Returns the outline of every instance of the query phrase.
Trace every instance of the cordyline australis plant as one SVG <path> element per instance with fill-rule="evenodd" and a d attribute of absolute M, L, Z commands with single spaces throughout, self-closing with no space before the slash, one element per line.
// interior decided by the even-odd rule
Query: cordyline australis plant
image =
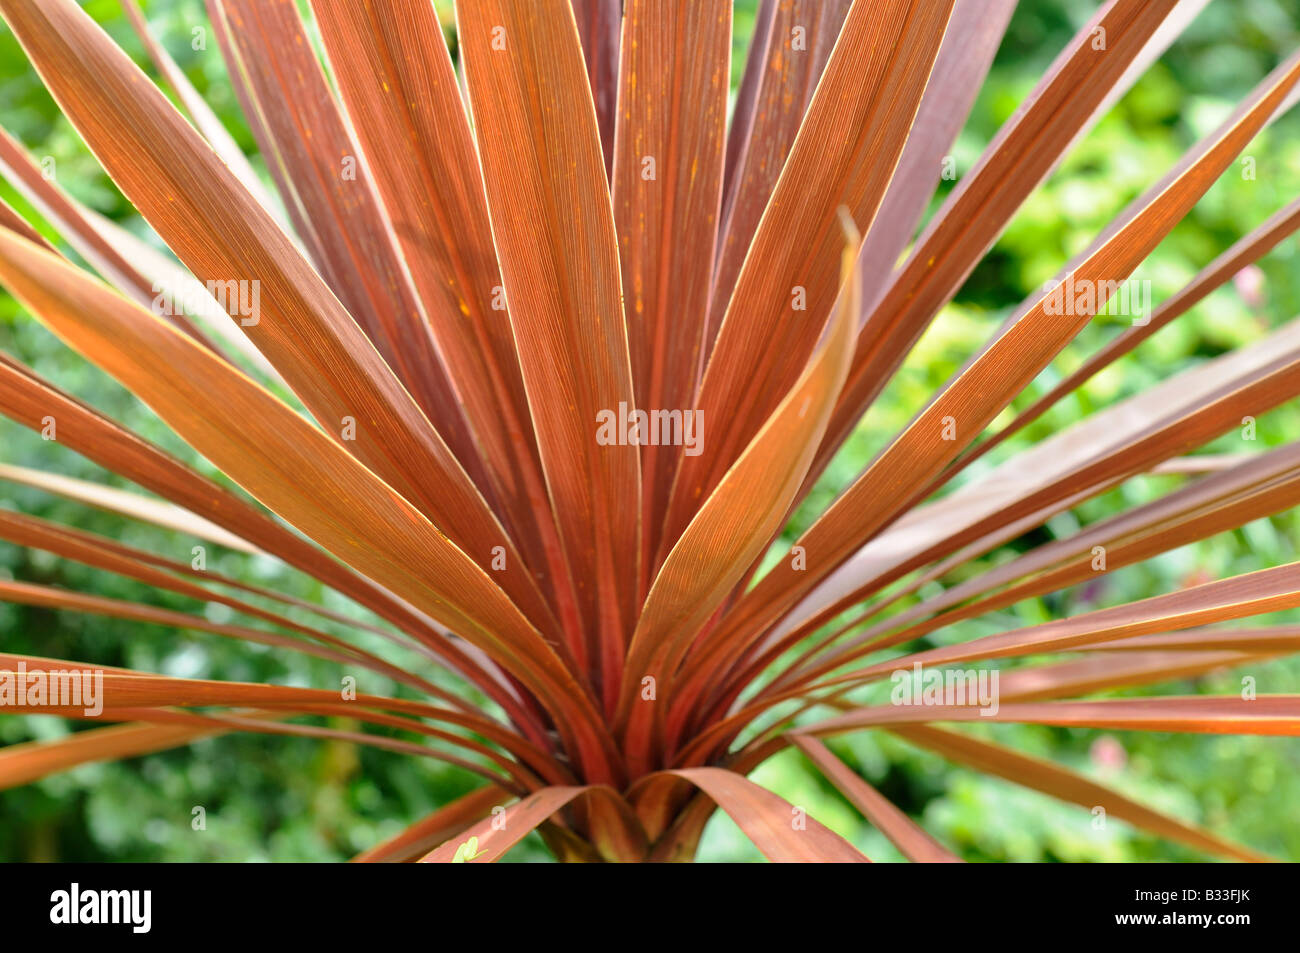
<path fill-rule="evenodd" d="M 0 752 L 0 782 L 17 785 L 88 760 L 134 756 L 232 730 L 337 738 L 464 766 L 486 783 L 361 858 L 493 861 L 535 829 L 561 860 L 690 860 L 706 821 L 719 806 L 773 860 L 864 861 L 854 846 L 746 776 L 792 744 L 911 860 L 956 858 L 834 756 L 822 738 L 871 728 L 1216 856 L 1260 860 L 1259 853 L 1144 806 L 1058 765 L 985 741 L 946 723 L 987 721 L 1124 730 L 1300 735 L 1300 696 L 1078 697 L 1276 658 L 1300 648 L 1300 627 L 1216 625 L 1300 605 L 1300 564 L 1276 567 L 997 635 L 909 652 L 918 637 L 1290 508 L 1300 499 L 1300 446 L 1224 461 L 1176 491 L 916 599 L 919 589 L 1071 507 L 1185 454 L 1300 392 L 1300 338 L 1295 326 L 1098 413 L 974 481 L 948 485 L 967 467 L 1274 246 L 1300 224 L 1300 204 L 1283 209 L 999 431 L 985 429 L 1091 319 L 1263 127 L 1295 99 L 1300 57 L 1289 59 L 1058 275 L 1072 295 L 1034 294 L 789 548 L 774 545 L 789 517 L 932 320 L 1063 153 L 1168 45 L 1205 2 L 1112 0 L 1076 35 L 913 243 L 913 235 L 1012 13 L 1015 0 L 764 0 L 729 122 L 731 4 L 717 0 L 458 0 L 454 64 L 430 0 L 312 0 L 322 59 L 293 0 L 208 0 L 209 25 L 280 196 L 274 200 L 128 0 L 125 7 L 186 117 L 71 0 L 0 0 L 0 10 L 50 91 L 114 181 L 188 270 L 182 270 L 71 199 L 7 136 L 2 170 L 100 277 L 73 264 L 7 207 L 0 230 L 0 280 L 50 331 L 122 383 L 243 491 L 227 490 L 7 357 L 0 364 L 0 410 L 150 491 L 148 497 L 7 466 L 2 475 L 226 546 L 269 554 L 347 596 L 383 621 L 375 626 L 116 541 L 11 512 L 0 513 L 2 538 L 247 614 L 250 626 L 18 582 L 0 583 L 4 599 L 198 630 L 312 654 L 402 687 L 397 696 L 169 677 L 38 657 L 0 655 L 6 676 L 64 671 L 102 678 L 100 727 Z M 918 704 L 865 705 L 853 695 L 917 665 L 946 671 L 944 690 Z M 8 701 L 15 712 L 87 716 L 53 695 Z M 999 665 L 993 699 L 944 666 Z M 246 600 L 254 596 L 317 614 L 311 626 Z M 373 635 L 417 652 L 420 664 L 395 665 Z M 438 665 L 459 675 L 462 693 L 427 680 Z"/>

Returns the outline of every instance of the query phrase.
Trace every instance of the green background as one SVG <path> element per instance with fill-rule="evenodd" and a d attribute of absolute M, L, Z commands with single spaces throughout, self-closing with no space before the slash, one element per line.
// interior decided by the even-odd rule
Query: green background
<path fill-rule="evenodd" d="M 461 770 L 342 743 L 236 734 L 124 763 L 90 765 L 0 794 L 0 860 L 345 860 L 476 784 Z M 1300 16 L 1281 0 L 1214 0 L 1188 31 L 1095 128 L 1032 197 L 924 339 L 794 522 L 804 527 L 1020 303 L 1229 112 L 1296 45 Z M 1300 860 L 1300 743 L 1296 740 L 1098 732 L 1019 726 L 976 726 L 980 734 L 1073 767 L 1147 804 L 1279 856 Z M 967 860 L 1189 860 L 1198 856 L 1114 821 L 1097 830 L 1089 811 L 949 764 L 891 738 L 864 733 L 834 743 L 838 754 Z M 5 650 L 127 666 L 175 675 L 307 685 L 337 685 L 341 672 L 333 665 L 206 635 L 0 603 L 0 644 Z M 1300 257 L 1292 238 L 1259 263 L 1260 293 L 1229 284 L 990 456 L 989 466 L 1088 413 L 1261 336 L 1300 311 Z M 1297 519 L 1288 512 L 1063 592 L 942 631 L 940 642 L 964 639 L 1296 560 Z M 1257 175 L 1247 180 L 1234 165 L 1137 273 L 1153 282 L 1156 302 L 1173 293 L 1225 248 L 1296 196 L 1300 178 L 1300 138 L 1295 114 L 1281 118 L 1249 147 Z M 88 205 L 144 234 L 138 219 L 55 107 L 9 32 L 0 28 L 0 122 L 39 158 L 53 157 L 58 183 Z M 1094 7 L 1084 0 L 1023 0 L 953 154 L 964 174 Z M 187 460 L 195 457 L 132 395 L 68 350 L 0 293 L 0 347 L 51 380 Z M 206 24 L 201 0 L 152 0 L 145 7 L 152 27 L 250 155 L 257 152 L 228 85 L 215 40 L 193 51 L 190 31 Z M 0 542 L 0 575 L 228 619 L 230 612 Z M 786 752 L 753 776 L 883 861 L 900 855 L 796 754 Z M 1 482 L 0 504 L 188 560 L 192 540 Z M 980 563 L 985 566 L 1182 485 L 1181 477 L 1141 477 L 1048 523 Z M 129 485 L 56 444 L 0 419 L 0 460 L 122 486 Z M 275 562 L 209 547 L 209 567 L 347 610 L 347 603 Z M 1154 688 L 1154 692 L 1238 692 L 1242 674 L 1255 675 L 1262 693 L 1295 692 L 1300 663 L 1285 661 Z M 1124 318 L 1095 320 L 1013 406 L 1021 409 L 1119 331 Z M 1293 402 L 1259 418 L 1256 444 L 1230 433 L 1207 448 L 1218 453 L 1265 449 L 1300 436 L 1300 414 Z M 699 856 L 705 860 L 758 860 L 759 854 L 720 811 L 710 824 Z M 83 7 L 152 74 L 116 0 L 89 0 Z M 0 717 L 0 744 L 59 736 L 71 727 L 57 718 Z M 737 0 L 734 78 L 739 79 L 756 3 Z M 533 836 L 509 858 L 534 861 L 548 855 Z M 189 821 L 196 805 L 206 810 L 207 830 L 194 832 Z M 366 674 L 362 691 L 392 691 L 383 679 Z M 26 212 L 28 207 L 2 184 L 0 195 Z"/>

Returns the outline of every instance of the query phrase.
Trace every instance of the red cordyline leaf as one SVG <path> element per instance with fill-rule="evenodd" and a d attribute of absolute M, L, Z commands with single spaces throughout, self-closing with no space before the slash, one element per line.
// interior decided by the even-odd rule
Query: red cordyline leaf
<path fill-rule="evenodd" d="M 402 231 L 379 204 L 370 175 L 334 101 L 294 3 L 289 0 L 211 0 L 212 19 L 226 26 L 217 32 L 232 75 L 240 85 L 246 109 L 256 110 L 263 154 L 271 158 L 281 193 L 293 197 L 285 204 L 320 273 L 430 419 L 437 420 L 451 450 L 481 486 L 486 482 L 477 449 L 427 323 L 429 311 L 420 307 L 393 242 L 393 230 Z"/>
<path fill-rule="evenodd" d="M 800 549 L 817 555 L 805 572 L 790 556 L 780 562 L 756 587 L 742 597 L 695 664 L 696 694 L 687 694 L 684 707 L 692 707 L 707 678 L 728 666 L 765 631 L 859 547 L 900 515 L 919 492 L 1006 405 L 1092 317 L 1096 310 L 1066 315 L 1048 314 L 1047 294 L 1042 295 L 1021 320 L 1009 326 L 938 395 L 797 542 Z M 1249 106 L 1209 140 L 1197 158 L 1072 272 L 1072 281 L 1095 288 L 1126 278 L 1180 217 L 1185 214 L 1281 104 L 1300 78 L 1300 56 L 1294 56 L 1259 87 Z M 1276 373 L 1290 375 L 1292 362 L 1280 361 Z M 955 428 L 954 439 L 943 439 L 945 427 Z M 1075 486 L 1088 484 L 1086 476 L 1076 474 Z M 1297 391 L 1288 387 L 1277 394 L 1280 399 Z"/>
<path fill-rule="evenodd" d="M 731 16 L 727 4 L 682 4 L 668 0 L 630 0 L 624 17 L 616 152 L 614 157 L 612 193 L 619 248 L 629 351 L 637 408 L 683 410 L 693 407 L 708 301 L 721 188 L 730 54 Z M 641 571 L 646 576 L 657 547 L 680 450 L 655 442 L 642 449 L 643 486 Z M 694 434 L 701 440 L 706 432 L 699 417 Z"/>
<path fill-rule="evenodd" d="M 727 151 L 726 185 L 719 228 L 713 296 L 708 309 L 708 324 L 702 349 L 705 360 L 711 352 L 746 255 L 784 165 L 850 7 L 848 0 L 771 0 L 760 7 L 741 90 L 735 106 Z M 796 27 L 804 32 L 796 38 Z"/>
<path fill-rule="evenodd" d="M 1226 841 L 1212 834 L 1150 809 L 1068 770 L 1041 760 L 1027 757 L 1005 748 L 942 729 L 917 726 L 890 729 L 897 736 L 943 755 L 955 761 L 1090 809 L 1101 807 L 1108 815 L 1214 855 L 1245 861 L 1270 860 L 1265 855 Z"/>
<path fill-rule="evenodd" d="M 838 295 L 840 236 L 834 222 L 840 208 L 847 208 L 859 230 L 867 230 L 882 200 L 926 84 L 952 7 L 952 0 L 886 0 L 881 4 L 856 3 L 850 10 L 746 256 L 700 386 L 698 413 L 722 425 L 696 456 L 682 456 L 659 555 L 666 556 L 705 497 L 712 491 L 803 369 Z"/>
<path fill-rule="evenodd" d="M 11 184 L 69 239 L 69 243 L 103 276 L 126 294 L 147 305 L 153 300 L 154 295 L 151 284 L 130 264 L 112 244 L 96 231 L 86 212 L 46 176 L 16 140 L 5 131 L 0 129 L 0 169 Z M 208 343 L 185 314 L 166 315 L 173 323 L 199 340 Z M 19 217 L 17 229 L 33 242 L 49 245 L 37 232 L 24 230 L 23 220 Z"/>
<path fill-rule="evenodd" d="M 629 650 L 618 724 L 625 727 L 624 746 L 635 768 L 648 762 L 648 750 L 663 745 L 664 737 L 651 737 L 652 724 L 670 734 L 680 726 L 670 718 L 665 725 L 661 707 L 636 704 L 646 677 L 662 682 L 655 688 L 669 698 L 675 687 L 674 677 L 696 631 L 716 609 L 739 578 L 742 568 L 760 555 L 762 546 L 775 530 L 805 474 L 847 372 L 848 347 L 861 292 L 854 264 L 859 239 L 846 213 L 846 245 L 841 258 L 843 292 L 826 339 L 790 392 L 700 509 L 669 554 L 647 598 Z"/>
<path fill-rule="evenodd" d="M 0 275 L 10 288 L 72 345 L 96 354 L 104 368 L 123 379 L 208 458 L 217 461 L 249 490 L 344 560 L 442 621 L 467 634 L 515 676 L 539 689 L 543 681 L 558 679 L 554 689 L 539 692 L 556 711 L 562 729 L 585 735 L 584 755 L 610 767 L 590 702 L 539 632 L 530 625 L 492 580 L 408 503 L 334 442 L 260 388 L 146 311 L 116 298 L 48 253 L 17 238 L 0 234 Z M 296 479 L 301 472 L 320 472 L 350 506 L 330 506 L 325 498 L 314 496 Z M 172 373 L 160 376 L 147 354 L 163 360 Z M 206 395 L 215 392 L 224 395 L 217 414 Z"/>
<path fill-rule="evenodd" d="M 802 665 L 844 629 L 840 629 L 805 652 L 776 684 L 784 684 L 802 668 L 802 681 L 861 655 L 914 639 L 959 620 L 978 616 L 1037 594 L 1055 591 L 1220 531 L 1293 506 L 1300 501 L 1300 488 L 1295 471 L 1300 462 L 1300 448 L 1288 447 L 1246 461 L 1152 503 L 1096 525 L 1069 538 L 1039 548 L 992 571 L 973 578 L 880 623 L 839 646 L 815 667 Z M 1099 568 L 1096 557 L 1098 545 L 1105 554 L 1105 569 Z M 992 595 L 990 591 L 1019 578 L 1023 580 Z M 981 597 L 959 608 L 950 608 L 973 596 Z M 931 618 L 907 624 L 937 612 Z"/>
<path fill-rule="evenodd" d="M 1262 696 L 1252 699 L 1200 696 L 1183 698 L 1114 699 L 1042 703 L 1017 703 L 1000 706 L 996 713 L 973 707 L 934 706 L 920 714 L 903 706 L 863 709 L 819 723 L 813 731 L 822 736 L 864 726 L 935 721 L 1001 721 L 1066 726 L 1081 726 L 1114 730 L 1139 730 L 1207 733 L 1228 733 L 1300 736 L 1300 696 Z"/>
<path fill-rule="evenodd" d="M 943 303 L 948 302 L 1022 202 L 1053 167 L 1142 54 L 1175 4 L 1112 0 L 1085 24 L 986 150 L 976 167 L 963 177 L 924 232 L 863 325 L 849 381 L 823 447 L 817 474 L 881 390 Z M 1105 41 L 1098 49 L 1098 30 L 1104 31 Z"/>
<path fill-rule="evenodd" d="M 418 623 L 418 616 L 363 578 L 354 575 L 238 497 L 58 389 L 6 356 L 0 356 L 0 407 L 14 420 L 39 432 L 47 415 L 60 421 L 59 442 L 177 504 L 169 508 L 137 495 L 52 474 L 6 467 L 0 475 L 99 506 L 107 506 L 137 518 L 158 522 L 218 543 L 251 552 L 265 551 L 348 595 L 396 625 L 448 648 L 450 644 Z"/>
<path fill-rule="evenodd" d="M 1110 640 L 1184 628 L 1291 608 L 1300 607 L 1300 564 L 1290 564 L 1061 620 L 910 654 L 801 686 L 763 694 L 742 709 L 731 714 L 683 746 L 676 759 L 693 764 L 758 715 L 785 701 L 807 697 L 812 688 L 839 687 L 827 698 L 834 699 L 847 691 L 916 665 L 934 667 L 967 661 L 1020 657 L 1102 644 Z"/>
<path fill-rule="evenodd" d="M 640 467 L 635 447 L 600 445 L 596 428 L 609 414 L 620 429 L 626 409 L 635 407 L 621 299 L 617 243 L 593 106 L 572 11 L 565 0 L 468 0 L 457 5 L 458 23 L 494 240 L 551 502 L 572 573 L 589 644 L 578 660 L 591 659 L 590 671 L 607 711 L 613 706 L 621 679 L 626 640 L 633 626 L 638 590 Z"/>
<path fill-rule="evenodd" d="M 1300 203 L 1288 205 L 1220 255 L 1143 323 L 1121 332 L 997 432 L 978 439 L 1101 308 L 1054 315 L 1043 293 L 1028 298 L 788 551 L 764 556 L 896 369 L 1038 184 L 1199 13 L 1206 0 L 1110 0 L 1082 27 L 912 242 L 1017 6 L 1012 0 L 761 0 L 730 118 L 732 5 L 661 0 L 458 0 L 452 48 L 429 0 L 206 0 L 211 25 L 274 192 L 157 38 L 134 0 L 122 9 L 183 114 L 72 0 L 0 0 L 0 13 L 89 149 L 175 257 L 76 201 L 0 129 L 0 172 L 43 221 L 34 224 L 0 201 L 0 283 L 64 342 L 125 386 L 188 446 L 178 458 L 0 354 L 0 413 L 120 476 L 131 489 L 2 461 L 0 479 L 245 557 L 279 562 L 352 601 L 328 608 L 263 584 L 38 517 L 0 509 L 0 539 L 130 581 L 131 598 L 75 592 L 27 578 L 0 581 L 0 601 L 125 620 L 147 638 L 167 627 L 303 653 L 343 672 L 364 670 L 401 694 L 179 678 L 32 655 L 0 654 L 0 672 L 103 679 L 101 711 L 43 698 L 5 701 L 5 711 L 105 723 L 67 737 L 0 749 L 0 788 L 25 784 L 87 762 L 136 757 L 235 732 L 326 740 L 449 764 L 481 785 L 354 858 L 358 861 L 496 862 L 534 830 L 561 861 L 689 860 L 718 808 L 773 862 L 864 862 L 856 846 L 746 775 L 793 746 L 910 861 L 959 860 L 819 739 L 853 731 L 884 730 L 960 764 L 1120 819 L 1202 853 L 1252 862 L 1265 854 L 1125 797 L 1065 767 L 934 724 L 991 721 L 1103 730 L 1300 735 L 1298 697 L 1132 696 L 1139 687 L 1258 666 L 1300 651 L 1300 626 L 1219 625 L 1300 606 L 1300 564 L 1271 567 L 1019 629 L 912 650 L 913 640 L 1079 584 L 1293 508 L 1300 499 L 1300 449 L 1197 455 L 1208 442 L 1300 393 L 1300 321 L 1103 410 L 940 497 L 971 466 L 1273 249 L 1300 225 Z M 1057 279 L 1108 288 L 1128 277 L 1263 129 L 1300 97 L 1300 56 L 1291 57 L 1061 269 Z M 999 660 L 998 705 L 864 705 L 855 693 L 902 669 Z M 1145 474 L 1206 476 L 984 569 L 970 567 L 1050 519 Z M 157 313 L 160 294 L 189 305 Z"/>
<path fill-rule="evenodd" d="M 458 461 L 343 306 L 280 229 L 164 98 L 76 5 L 60 1 L 53 4 L 15 2 L 0 8 L 64 109 L 127 194 L 201 280 L 236 284 L 241 290 L 226 301 L 232 315 L 289 382 L 328 433 L 348 435 L 358 458 L 419 506 L 483 566 L 491 565 L 493 545 L 513 547 Z M 549 633 L 554 627 L 532 581 L 508 551 L 501 581 L 538 626 Z M 258 314 L 251 314 L 255 288 Z"/>
<path fill-rule="evenodd" d="M 579 32 L 599 128 L 607 174 L 612 176 L 614 141 L 618 100 L 618 77 L 620 50 L 620 23 L 622 16 L 623 0 L 572 0 L 573 9 Z"/>
<path fill-rule="evenodd" d="M 51 741 L 31 742 L 9 745 L 0 750 L 0 789 L 32 783 L 50 774 L 70 769 L 81 764 L 130 758 L 189 744 L 195 740 L 223 733 L 219 727 L 191 727 L 182 725 L 122 724 L 94 728 Z"/>
<path fill-rule="evenodd" d="M 404 862 L 424 856 L 430 848 L 443 842 L 447 837 L 458 833 L 500 805 L 509 795 L 495 785 L 486 785 L 471 792 L 432 813 L 389 839 L 354 857 L 352 862 L 365 863 Z"/>
<path fill-rule="evenodd" d="M 793 742 L 814 764 L 874 825 L 878 827 L 909 860 L 921 862 L 955 862 L 959 860 L 934 840 L 872 787 L 854 774 L 830 752 L 828 748 L 810 735 L 794 735 Z"/>
<path fill-rule="evenodd" d="M 121 4 L 135 32 L 144 44 L 150 58 L 179 99 L 192 120 L 209 143 L 248 191 L 271 213 L 275 214 L 274 203 L 246 156 L 212 109 L 193 86 L 184 72 L 150 31 L 137 0 L 121 0 Z"/>
<path fill-rule="evenodd" d="M 0 581 L 0 600 L 15 604 L 66 609 L 147 623 L 204 631 L 301 652 L 336 662 L 370 668 L 405 681 L 407 677 L 378 660 L 371 660 L 357 654 L 345 642 L 323 634 L 318 637 L 337 648 L 325 648 L 295 639 L 242 626 L 210 622 L 202 617 L 79 593 L 24 583 Z M 292 623 L 284 620 L 285 627 L 293 627 Z"/>
<path fill-rule="evenodd" d="M 917 508 L 862 548 L 790 613 L 790 618 L 775 629 L 782 636 L 770 652 L 797 639 L 800 631 L 811 631 L 843 609 L 933 560 L 948 557 L 913 582 L 909 589 L 927 583 L 1086 499 L 1093 497 L 1188 447 L 1241 424 L 1242 405 L 1264 410 L 1295 394 L 1294 359 L 1300 355 L 1300 323 L 1293 322 L 1263 340 L 1201 366 L 1188 369 L 1141 394 L 1098 413 L 1016 457 L 986 480 L 969 484 L 936 503 Z"/>
<path fill-rule="evenodd" d="M 420 316 L 428 325 L 479 447 L 487 470 L 490 495 L 518 540 L 529 565 L 549 578 L 559 614 L 573 627 L 573 593 L 550 512 L 499 273 L 471 135 L 440 26 L 430 3 L 406 2 L 388 5 L 319 3 L 314 8 L 347 112 L 364 152 L 420 303 Z M 413 329 L 401 337 L 422 339 Z M 409 146 L 394 152 L 395 141 Z"/>
<path fill-rule="evenodd" d="M 598 848 L 603 848 L 611 854 L 611 859 L 639 859 L 646 847 L 643 835 L 638 838 L 640 828 L 621 798 L 611 789 L 601 786 L 544 787 L 508 808 L 503 813 L 473 825 L 422 858 L 421 862 L 437 863 L 460 862 L 490 863 L 497 860 L 516 843 L 563 808 L 580 797 L 592 802 L 612 804 L 624 825 L 625 837 L 609 836 L 611 832 L 605 831 L 606 836 L 593 838 Z"/>
<path fill-rule="evenodd" d="M 767 858 L 774 862 L 809 862 L 861 863 L 869 861 L 864 855 L 838 835 L 784 800 L 736 773 L 715 767 L 701 767 L 688 769 L 676 769 L 666 773 L 690 783 L 725 811 Z"/>

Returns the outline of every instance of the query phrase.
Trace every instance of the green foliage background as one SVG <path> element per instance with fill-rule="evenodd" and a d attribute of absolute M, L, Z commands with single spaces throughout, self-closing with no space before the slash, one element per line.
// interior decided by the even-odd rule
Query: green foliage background
<path fill-rule="evenodd" d="M 0 860 L 344 860 L 476 785 L 458 769 L 345 744 L 236 734 L 124 763 L 96 764 L 0 794 Z M 1300 16 L 1286 0 L 1214 0 L 1198 20 L 1039 188 L 933 328 L 794 522 L 801 529 L 992 333 L 1007 315 L 1219 121 L 1299 40 Z M 1300 858 L 1300 741 L 1286 739 L 1120 734 L 1019 726 L 976 726 L 982 734 L 1078 769 L 1151 805 L 1282 857 Z M 1193 854 L 1114 821 L 1097 831 L 1089 812 L 960 768 L 889 737 L 863 733 L 834 743 L 862 774 L 968 860 L 1198 860 Z M 5 650 L 134 667 L 168 674 L 320 686 L 338 684 L 338 667 L 206 635 L 0 603 L 0 643 Z M 1228 286 L 1089 384 L 976 467 L 971 477 L 1082 416 L 1267 333 L 1300 311 L 1300 254 L 1292 238 L 1262 261 L 1263 300 Z M 1288 512 L 1105 577 L 1092 585 L 1050 595 L 936 634 L 936 642 L 955 641 L 1160 593 L 1197 581 L 1297 560 L 1297 517 Z M 1295 196 L 1300 180 L 1300 123 L 1294 113 L 1278 121 L 1250 146 L 1256 177 L 1229 171 L 1138 272 L 1154 284 L 1156 302 L 1176 291 L 1213 257 Z M 57 110 L 9 32 L 0 28 L 0 121 L 38 157 L 53 157 L 58 182 L 85 203 L 145 234 L 130 208 Z M 991 73 L 954 151 L 959 176 L 968 170 L 1070 36 L 1096 8 L 1085 0 L 1022 0 Z M 65 348 L 6 296 L 0 294 L 0 346 L 64 388 L 188 460 L 195 457 L 132 395 Z M 250 154 L 255 153 L 216 48 L 191 49 L 192 29 L 206 24 L 201 0 L 152 0 L 145 7 L 153 28 Z M 754 777 L 855 842 L 875 860 L 900 860 L 898 853 L 793 752 L 763 765 Z M 0 575 L 224 618 L 230 613 L 0 542 Z M 188 560 L 193 541 L 2 482 L 0 504 Z M 981 564 L 992 563 L 1178 486 L 1181 477 L 1144 477 L 1058 517 Z M 124 486 L 123 481 L 6 420 L 0 420 L 0 460 Z M 346 609 L 344 602 L 276 562 L 208 548 L 211 568 Z M 1014 404 L 1021 409 L 1117 332 L 1123 319 L 1097 319 Z M 1263 449 L 1300 436 L 1300 413 L 1294 402 L 1260 417 L 1256 444 L 1230 433 L 1207 448 L 1218 453 Z M 758 853 L 720 811 L 705 834 L 703 860 L 758 860 Z M 143 66 L 147 61 L 116 0 L 88 0 L 82 4 Z M 0 745 L 56 736 L 71 728 L 55 718 L 0 717 Z M 1262 693 L 1296 692 L 1300 661 L 1251 667 Z M 1156 688 L 1167 693 L 1238 691 L 1242 671 Z M 734 78 L 739 79 L 757 0 L 737 0 Z M 548 856 L 534 836 L 512 853 L 511 860 L 537 860 Z M 362 690 L 393 691 L 380 677 L 365 675 Z M 207 830 L 191 830 L 195 806 L 206 809 Z M 30 211 L 6 185 L 0 197 Z"/>

